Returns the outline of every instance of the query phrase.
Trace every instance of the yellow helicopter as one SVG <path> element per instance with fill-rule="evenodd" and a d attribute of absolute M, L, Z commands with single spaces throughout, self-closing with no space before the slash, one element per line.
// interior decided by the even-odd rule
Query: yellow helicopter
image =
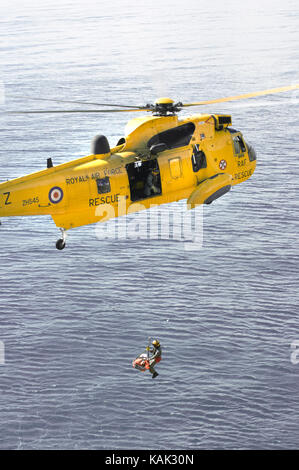
<path fill-rule="evenodd" d="M 125 137 L 121 138 L 116 147 L 111 149 L 106 136 L 96 136 L 93 142 L 91 155 L 55 166 L 51 159 L 47 159 L 47 168 L 41 171 L 5 182 L 0 184 L 0 217 L 39 215 L 51 215 L 56 225 L 62 231 L 62 237 L 56 242 L 56 248 L 62 250 L 66 243 L 66 231 L 72 228 L 98 222 L 104 222 L 112 218 L 149 208 L 153 205 L 157 205 L 187 199 L 187 207 L 191 209 L 201 204 L 209 204 L 229 191 L 233 185 L 241 183 L 250 178 L 256 168 L 256 155 L 254 149 L 244 139 L 241 132 L 232 128 L 231 116 L 227 114 L 197 114 L 179 120 L 177 114 L 183 108 L 244 99 L 298 89 L 299 85 L 293 85 L 224 98 L 184 104 L 167 98 L 160 98 L 153 103 L 142 106 L 110 105 L 113 109 L 20 111 L 21 114 L 44 113 L 59 113 L 146 112 L 152 115 L 130 120 L 125 128 Z M 108 104 L 73 102 L 79 104 L 108 106 Z M 48 100 L 58 102 L 63 100 Z"/>

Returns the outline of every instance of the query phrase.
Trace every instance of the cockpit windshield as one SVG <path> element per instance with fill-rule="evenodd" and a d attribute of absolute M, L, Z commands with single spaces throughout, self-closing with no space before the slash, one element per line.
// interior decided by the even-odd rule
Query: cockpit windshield
<path fill-rule="evenodd" d="M 241 136 L 239 135 L 233 137 L 233 141 L 235 153 L 236 155 L 246 152 L 246 147 L 244 142 Z"/>

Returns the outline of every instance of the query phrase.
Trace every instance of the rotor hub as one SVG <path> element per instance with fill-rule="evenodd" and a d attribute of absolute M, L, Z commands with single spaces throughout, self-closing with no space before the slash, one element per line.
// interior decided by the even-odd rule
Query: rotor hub
<path fill-rule="evenodd" d="M 173 99 L 168 98 L 164 97 L 166 98 L 161 98 L 157 99 L 153 105 L 146 105 L 153 111 L 154 115 L 161 116 L 173 115 L 180 111 L 182 106 L 182 103 L 174 103 Z"/>

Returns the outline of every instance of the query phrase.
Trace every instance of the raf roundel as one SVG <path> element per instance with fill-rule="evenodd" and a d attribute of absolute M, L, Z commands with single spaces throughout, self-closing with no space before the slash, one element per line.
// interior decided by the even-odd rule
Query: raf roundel
<path fill-rule="evenodd" d="M 56 204 L 60 202 L 63 198 L 63 190 L 59 187 L 54 187 L 50 189 L 49 194 L 49 200 L 54 204 Z"/>
<path fill-rule="evenodd" d="M 223 170 L 226 168 L 227 164 L 226 160 L 222 159 L 219 163 L 219 167 L 222 171 Z"/>

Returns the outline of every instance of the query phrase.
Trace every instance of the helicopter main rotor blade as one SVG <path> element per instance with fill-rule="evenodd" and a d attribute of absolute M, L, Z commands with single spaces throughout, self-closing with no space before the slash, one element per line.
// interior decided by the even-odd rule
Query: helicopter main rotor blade
<path fill-rule="evenodd" d="M 51 101 L 60 103 L 81 104 L 85 105 L 102 106 L 108 106 L 120 108 L 129 108 L 140 109 L 144 109 L 144 106 L 140 106 L 126 105 L 121 104 L 101 103 L 89 102 L 73 100 L 63 100 L 47 98 L 41 98 L 29 97 L 25 96 L 24 99 L 26 99 L 38 101 Z"/>
<path fill-rule="evenodd" d="M 293 90 L 299 88 L 299 84 L 296 85 L 286 86 L 283 87 L 270 89 L 257 92 L 250 93 L 224 98 L 203 101 L 192 103 L 183 104 L 182 107 L 198 106 L 203 105 L 209 104 L 226 102 L 245 99 L 260 96 L 277 93 Z"/>
<path fill-rule="evenodd" d="M 140 108 L 136 109 L 119 109 L 97 110 L 44 110 L 22 111 L 8 111 L 4 113 L 7 114 L 43 114 L 62 113 L 105 113 L 126 112 L 134 112 L 147 111 L 151 111 L 151 109 L 150 108 L 146 108 L 138 109 Z"/>

